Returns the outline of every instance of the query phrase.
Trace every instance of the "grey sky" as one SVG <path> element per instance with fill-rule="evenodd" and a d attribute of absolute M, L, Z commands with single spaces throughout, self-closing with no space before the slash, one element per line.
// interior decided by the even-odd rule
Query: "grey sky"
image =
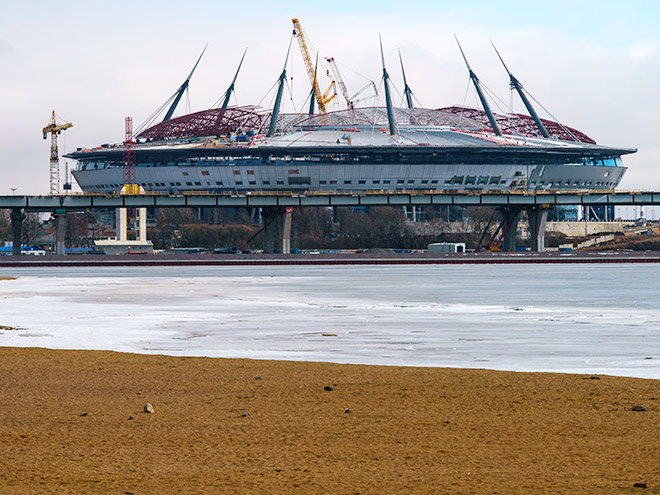
<path fill-rule="evenodd" d="M 612 1 L 496 2 L 472 1 L 469 8 L 456 8 L 456 2 L 429 1 L 389 2 L 368 1 L 350 5 L 320 3 L 311 7 L 305 2 L 245 2 L 191 1 L 185 4 L 172 1 L 65 1 L 57 3 L 3 0 L 0 28 L 0 107 L 3 118 L 0 131 L 0 194 L 8 194 L 10 186 L 26 193 L 45 193 L 48 188 L 49 142 L 42 140 L 41 131 L 53 109 L 76 126 L 62 134 L 62 150 L 123 140 L 124 117 L 131 115 L 138 124 L 166 100 L 183 81 L 206 42 L 210 46 L 190 86 L 190 110 L 207 109 L 226 90 L 244 47 L 249 49 L 233 103 L 245 105 L 259 103 L 280 74 L 291 32 L 291 17 L 297 17 L 322 56 L 335 56 L 349 85 L 357 89 L 367 81 L 344 66 L 375 80 L 379 79 L 378 33 L 382 33 L 389 71 L 400 91 L 402 86 L 396 50 L 403 52 L 409 82 L 422 105 L 433 108 L 455 104 L 478 105 L 472 90 L 466 92 L 468 78 L 452 36 L 457 33 L 478 76 L 508 107 L 510 100 L 507 78 L 491 48 L 489 38 L 495 41 L 510 67 L 528 90 L 561 122 L 585 132 L 603 145 L 638 147 L 640 152 L 624 160 L 629 169 L 621 188 L 660 188 L 660 146 L 655 123 L 660 106 L 656 88 L 660 73 L 659 7 L 651 1 L 616 2 Z M 309 89 L 298 48 L 294 44 L 289 67 L 294 100 L 300 108 Z M 523 111 L 522 105 L 514 98 L 513 111 Z M 287 101 L 285 110 L 294 110 L 291 101 Z"/>

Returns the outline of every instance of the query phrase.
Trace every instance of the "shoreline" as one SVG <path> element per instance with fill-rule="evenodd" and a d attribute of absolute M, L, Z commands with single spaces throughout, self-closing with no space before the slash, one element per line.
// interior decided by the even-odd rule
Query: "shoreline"
<path fill-rule="evenodd" d="M 5 392 L 0 400 L 0 455 L 0 491 L 18 495 L 52 490 L 61 493 L 331 493 L 627 493 L 643 482 L 656 494 L 660 486 L 660 445 L 652 440 L 659 434 L 658 380 L 549 373 L 522 373 L 464 369 L 399 367 L 207 358 L 188 358 L 96 351 L 57 351 L 35 348 L 0 348 L 0 382 Z M 142 412 L 146 402 L 153 404 L 154 414 Z M 640 404 L 647 410 L 633 411 Z"/>
<path fill-rule="evenodd" d="M 396 253 L 375 251 L 362 253 L 282 254 L 173 254 L 139 255 L 79 255 L 36 257 L 22 256 L 18 259 L 9 256 L 0 258 L 0 268 L 69 267 L 152 266 L 265 266 L 361 265 L 447 265 L 470 264 L 607 264 L 618 263 L 635 264 L 660 263 L 660 251 L 607 251 L 567 252 L 471 253 L 434 254 L 422 253 Z"/>

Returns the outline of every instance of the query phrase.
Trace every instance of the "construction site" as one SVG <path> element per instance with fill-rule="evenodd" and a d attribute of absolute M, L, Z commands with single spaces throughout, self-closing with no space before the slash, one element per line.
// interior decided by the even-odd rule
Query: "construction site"
<path fill-rule="evenodd" d="M 616 204 L 656 204 L 653 194 L 608 202 L 626 170 L 621 157 L 637 150 L 604 146 L 579 130 L 539 116 L 532 102 L 537 102 L 514 75 L 493 43 L 493 50 L 505 70 L 512 94 L 518 96 L 529 114 L 493 113 L 485 88 L 456 39 L 472 87 L 481 104 L 481 109 L 456 106 L 425 108 L 418 103 L 407 79 L 400 50 L 399 61 L 404 84 L 402 108 L 393 105 L 391 80 L 381 42 L 381 84 L 369 79 L 358 91 L 349 90 L 334 56 L 321 57 L 297 18 L 293 19 L 292 35 L 271 107 L 230 105 L 246 55 L 244 51 L 227 90 L 212 108 L 181 115 L 176 112 L 204 55 L 206 46 L 179 88 L 134 132 L 132 117 L 125 117 L 124 142 L 79 148 L 65 157 L 78 163 L 70 171 L 67 161 L 62 184 L 57 138 L 74 125 L 52 113 L 42 138 L 50 138 L 49 197 L 56 202 L 25 197 L 5 200 L 8 213 L 0 221 L 4 254 L 147 254 L 163 252 L 276 253 L 380 249 L 420 251 L 437 242 L 459 243 L 474 252 L 571 251 L 598 249 L 646 249 L 656 244 L 657 227 L 642 221 L 617 221 Z M 310 85 L 306 113 L 285 113 L 281 110 L 292 43 L 298 45 Z M 331 112 L 329 103 L 343 97 L 346 109 Z M 358 106 L 368 100 L 372 106 Z"/>

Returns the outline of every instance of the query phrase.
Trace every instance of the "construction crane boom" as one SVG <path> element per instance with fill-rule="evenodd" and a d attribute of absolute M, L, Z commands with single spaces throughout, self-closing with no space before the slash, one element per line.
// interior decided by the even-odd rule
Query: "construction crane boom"
<path fill-rule="evenodd" d="M 333 56 L 325 59 L 328 63 L 339 88 L 347 103 L 349 109 L 352 109 L 354 106 L 353 102 L 349 95 L 347 88 L 342 78 Z"/>
<path fill-rule="evenodd" d="M 353 109 L 355 105 L 359 100 L 355 99 L 366 90 L 372 86 L 374 90 L 375 96 L 378 96 L 378 91 L 374 81 L 371 81 L 352 96 L 349 95 L 348 90 L 344 82 L 334 57 L 328 57 L 326 60 L 332 72 L 337 85 L 339 87 L 342 94 L 347 103 L 348 109 Z"/>
<path fill-rule="evenodd" d="M 68 123 L 58 124 L 56 118 L 55 111 L 53 110 L 50 122 L 47 126 L 42 129 L 43 135 L 43 139 L 46 139 L 48 134 L 51 133 L 50 166 L 50 187 L 49 194 L 54 195 L 60 193 L 60 182 L 59 159 L 59 155 L 57 141 L 57 136 L 63 131 L 73 126 L 73 123 Z"/>
<path fill-rule="evenodd" d="M 309 52 L 307 40 L 305 38 L 299 20 L 295 17 L 292 21 L 294 26 L 294 34 L 298 40 L 301 52 L 311 85 L 319 107 L 319 113 L 323 114 L 327 113 L 327 105 L 336 95 L 336 91 L 331 94 L 335 85 L 334 79 L 324 94 L 321 91 L 317 80 L 314 66 Z"/>

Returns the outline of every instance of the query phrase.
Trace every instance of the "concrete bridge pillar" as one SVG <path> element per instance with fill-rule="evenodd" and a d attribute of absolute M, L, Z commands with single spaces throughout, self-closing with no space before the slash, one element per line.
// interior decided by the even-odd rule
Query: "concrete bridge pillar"
<path fill-rule="evenodd" d="M 12 251 L 13 256 L 21 256 L 22 236 L 22 223 L 24 219 L 23 211 L 20 209 L 12 209 L 10 215 L 12 231 L 13 246 Z"/>
<path fill-rule="evenodd" d="M 529 232 L 532 251 L 543 252 L 545 249 L 545 239 L 546 225 L 548 213 L 548 209 L 534 209 L 532 210 L 528 210 L 529 226 Z"/>
<path fill-rule="evenodd" d="M 66 243 L 66 212 L 63 210 L 57 210 L 55 213 L 55 228 L 56 232 L 55 241 L 55 251 L 56 255 L 65 255 Z"/>
<path fill-rule="evenodd" d="M 116 237 L 118 241 L 127 241 L 127 208 L 116 208 Z"/>
<path fill-rule="evenodd" d="M 522 210 L 509 210 L 504 212 L 504 220 L 503 229 L 507 229 L 502 242 L 502 251 L 516 251 L 516 238 L 518 229 L 518 225 L 522 214 Z"/>
<path fill-rule="evenodd" d="M 265 253 L 271 253 L 290 254 L 291 219 L 293 208 L 263 208 L 262 213 L 262 221 L 264 226 L 263 233 L 263 248 Z"/>

